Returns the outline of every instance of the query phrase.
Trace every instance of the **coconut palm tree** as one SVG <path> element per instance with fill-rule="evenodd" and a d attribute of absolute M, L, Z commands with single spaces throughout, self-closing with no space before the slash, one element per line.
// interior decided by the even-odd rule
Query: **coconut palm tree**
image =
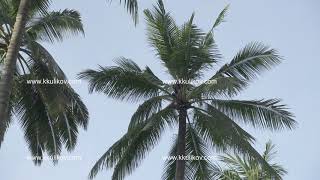
<path fill-rule="evenodd" d="M 14 9 L 12 10 L 11 21 L 10 23 L 5 23 L 10 29 L 10 40 L 8 44 L 7 50 L 5 54 L 3 69 L 1 70 L 0 89 L 0 147 L 3 140 L 6 127 L 6 121 L 8 121 L 9 109 L 9 101 L 12 90 L 13 80 L 17 59 L 19 56 L 19 47 L 20 47 L 24 37 L 26 26 L 26 24 L 31 16 L 32 17 L 34 9 L 38 10 L 45 14 L 48 9 L 51 0 L 0 0 L 0 7 L 5 8 L 8 3 L 13 5 Z M 124 4 L 128 12 L 132 15 L 133 19 L 136 24 L 138 17 L 138 6 L 136 0 L 127 0 L 121 1 L 119 2 Z M 45 29 L 52 32 L 54 36 L 55 30 L 49 29 Z M 14 15 L 15 19 L 16 20 L 12 21 L 12 16 Z"/>
<path fill-rule="evenodd" d="M 38 7 L 31 7 L 29 12 L 25 30 L 23 34 L 17 57 L 17 63 L 14 69 L 13 81 L 12 85 L 13 89 L 9 103 L 9 118 L 5 121 L 2 120 L 5 131 L 7 129 L 14 115 L 21 125 L 26 140 L 32 155 L 37 157 L 33 161 L 40 165 L 44 152 L 53 157 L 59 155 L 63 146 L 72 151 L 76 144 L 79 126 L 86 129 L 88 122 L 88 112 L 86 107 L 81 100 L 79 96 L 68 83 L 64 83 L 67 79 L 64 73 L 50 53 L 40 43 L 45 41 L 52 42 L 63 40 L 67 35 L 83 33 L 83 26 L 81 20 L 80 15 L 77 11 L 68 9 L 61 11 L 49 11 L 42 13 L 42 9 Z M 0 12 L 0 52 L 1 58 L 0 65 L 6 64 L 3 61 L 5 56 L 9 53 L 10 38 L 13 33 L 16 14 L 16 10 L 20 4 L 13 1 L 1 1 Z M 58 80 L 63 83 L 55 84 L 43 84 L 45 80 Z"/>
<path fill-rule="evenodd" d="M 260 165 L 256 160 L 248 156 L 241 156 L 237 154 L 232 155 L 227 153 L 226 155 L 221 156 L 221 160 L 226 168 L 221 171 L 221 175 L 219 179 L 222 180 L 272 180 L 272 179 L 264 169 Z M 281 165 L 279 165 L 271 162 L 276 154 L 275 147 L 275 146 L 270 140 L 265 146 L 265 150 L 262 156 L 271 166 L 278 174 L 282 176 L 288 173 L 287 172 Z"/>
<path fill-rule="evenodd" d="M 205 81 L 201 82 L 201 77 L 221 61 L 221 56 L 218 52 L 213 36 L 213 30 L 223 21 L 227 8 L 222 11 L 209 32 L 205 33 L 193 23 L 194 15 L 185 23 L 181 26 L 177 26 L 170 14 L 165 10 L 163 2 L 159 0 L 158 5 L 151 10 L 145 10 L 144 12 L 147 23 L 148 39 L 155 51 L 165 70 L 171 77 L 170 83 L 157 77 L 148 66 L 142 70 L 134 61 L 122 57 L 115 61 L 117 66 L 101 67 L 95 70 L 89 69 L 80 73 L 78 77 L 89 81 L 89 92 L 100 92 L 111 98 L 133 102 L 144 101 L 133 115 L 126 134 L 122 137 L 105 152 L 92 168 L 89 177 L 93 179 L 100 170 L 114 168 L 112 180 L 120 180 L 134 171 L 140 164 L 149 151 L 153 149 L 159 141 L 162 134 L 170 127 L 178 127 L 178 132 L 169 155 L 176 158 L 169 158 L 166 162 L 163 178 L 167 180 L 200 179 L 212 179 L 214 167 L 209 161 L 188 161 L 183 158 L 190 155 L 205 157 L 213 150 L 222 151 L 233 150 L 238 153 L 245 154 L 256 159 L 272 177 L 281 178 L 253 147 L 254 137 L 244 130 L 239 124 L 248 124 L 254 127 L 274 130 L 289 129 L 293 128 L 296 123 L 291 113 L 286 110 L 286 106 L 280 104 L 280 100 L 275 99 L 263 100 L 240 100 L 230 99 L 242 91 L 257 75 L 279 63 L 281 59 L 276 50 L 270 48 L 260 43 L 251 43 L 246 46 L 228 63 L 224 65 Z"/>

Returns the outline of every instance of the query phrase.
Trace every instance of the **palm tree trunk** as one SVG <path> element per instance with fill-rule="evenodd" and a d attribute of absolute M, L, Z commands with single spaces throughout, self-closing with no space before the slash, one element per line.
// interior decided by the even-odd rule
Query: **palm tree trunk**
<path fill-rule="evenodd" d="M 0 87 L 0 147 L 3 140 L 7 125 L 7 121 L 9 117 L 9 103 L 12 87 L 14 74 L 16 69 L 16 63 L 25 27 L 26 24 L 29 7 L 30 0 L 21 0 L 19 6 L 14 27 L 11 38 L 8 48 L 4 63 L 4 66 L 1 74 Z"/>
<path fill-rule="evenodd" d="M 177 154 L 176 169 L 175 176 L 175 180 L 184 180 L 185 168 L 185 159 L 184 161 L 185 156 L 185 152 L 186 140 L 185 141 L 186 135 L 186 126 L 187 110 L 183 108 L 179 110 L 179 126 L 178 135 Z"/>

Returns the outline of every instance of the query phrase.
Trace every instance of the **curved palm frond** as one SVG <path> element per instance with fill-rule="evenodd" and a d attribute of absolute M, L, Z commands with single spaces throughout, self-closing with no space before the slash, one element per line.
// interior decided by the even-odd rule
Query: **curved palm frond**
<path fill-rule="evenodd" d="M 162 95 L 164 96 L 159 96 L 153 97 L 147 100 L 139 106 L 134 114 L 132 115 L 131 120 L 129 125 L 129 129 L 134 128 L 135 126 L 140 124 L 144 122 L 142 121 L 148 120 L 153 114 L 158 112 L 161 108 L 164 100 L 165 100 L 171 97 L 167 95 Z"/>
<path fill-rule="evenodd" d="M 190 165 L 194 171 L 192 178 L 194 180 L 198 180 L 211 179 L 211 175 L 213 174 L 212 170 L 213 168 L 209 158 L 209 153 L 207 147 L 207 145 L 204 140 L 200 137 L 195 128 L 194 126 L 189 123 L 188 124 L 186 139 L 186 147 L 188 155 L 194 157 L 198 158 L 198 159 L 190 161 Z"/>
<path fill-rule="evenodd" d="M 255 159 L 260 165 L 264 167 L 269 176 L 277 179 L 281 177 L 280 176 L 264 158 L 253 148 L 251 144 L 253 140 L 253 137 L 239 126 L 231 119 L 223 113 L 206 103 L 206 109 L 196 108 L 196 112 L 195 116 L 197 123 L 199 127 L 199 131 L 205 139 L 209 141 L 216 149 L 224 151 L 231 149 L 238 153 L 244 154 Z"/>
<path fill-rule="evenodd" d="M 51 75 L 52 76 L 59 79 L 67 79 L 66 75 L 55 60 L 53 56 L 39 43 L 35 41 L 32 41 L 27 45 L 28 49 L 24 50 L 23 48 L 22 50 L 29 58 L 30 60 L 25 64 L 30 67 L 31 66 L 37 64 L 45 64 L 47 67 Z"/>
<path fill-rule="evenodd" d="M 177 153 L 177 147 L 178 139 L 179 138 L 175 137 L 167 158 L 165 158 L 165 162 L 164 171 L 162 175 L 162 179 L 165 180 L 175 180 L 176 164 L 177 159 L 176 158 L 178 157 L 176 151 Z M 192 180 L 194 172 L 194 168 L 191 167 L 189 161 L 186 162 L 185 177 L 183 177 L 187 180 Z"/>
<path fill-rule="evenodd" d="M 222 23 L 225 22 L 225 18 L 229 9 L 230 5 L 227 5 L 219 14 L 212 27 L 211 31 L 216 28 Z"/>
<path fill-rule="evenodd" d="M 27 33 L 31 36 L 36 40 L 42 40 L 52 42 L 55 40 L 62 41 L 66 36 L 71 35 L 76 35 L 79 33 L 84 34 L 83 26 L 79 12 L 72 10 L 66 9 L 62 11 L 53 11 L 45 14 L 45 15 L 41 14 L 39 17 L 35 17 L 30 20 L 27 25 L 26 29 Z"/>
<path fill-rule="evenodd" d="M 142 123 L 137 125 L 133 128 L 129 129 L 126 135 L 119 141 L 112 146 L 99 160 L 94 166 L 89 174 L 89 178 L 93 178 L 99 171 L 105 167 L 107 168 L 114 167 L 114 172 L 112 178 L 114 180 L 118 180 L 122 179 L 127 175 L 131 173 L 134 169 L 138 167 L 140 163 L 144 158 L 147 152 L 149 152 L 158 142 L 166 126 L 173 124 L 176 115 L 175 110 L 169 107 L 167 107 L 153 115 L 146 121 Z"/>
<path fill-rule="evenodd" d="M 255 42 L 247 45 L 234 57 L 230 63 L 226 64 L 219 69 L 215 75 L 211 79 L 222 76 L 233 77 L 241 79 L 250 80 L 254 79 L 255 77 L 259 75 L 262 71 L 267 70 L 281 62 L 281 58 L 278 53 L 275 49 L 271 49 L 267 46 L 260 43 Z"/>
<path fill-rule="evenodd" d="M 56 121 L 52 118 L 48 112 L 47 105 L 44 103 L 40 93 L 35 86 L 27 83 L 27 79 L 30 79 L 30 75 L 24 75 L 19 78 L 18 83 L 15 83 L 14 92 L 18 98 L 14 105 L 15 112 L 18 117 L 25 134 L 25 138 L 29 146 L 29 148 L 32 154 L 36 159 L 34 161 L 36 165 L 41 163 L 44 152 L 47 152 L 49 155 L 54 156 L 61 154 L 61 141 Z"/>
<path fill-rule="evenodd" d="M 134 21 L 135 25 L 137 24 L 139 19 L 138 16 L 138 4 L 137 0 L 120 0 L 120 4 L 122 4 L 122 2 L 127 11 L 132 17 L 133 21 Z M 113 0 L 109 0 L 110 2 Z"/>
<path fill-rule="evenodd" d="M 265 170 L 256 160 L 248 156 L 240 156 L 237 154 L 227 154 L 220 157 L 221 161 L 226 165 L 226 168 L 221 170 L 221 176 L 219 179 L 223 180 L 254 179 L 269 180 L 273 179 Z M 274 145 L 273 145 L 270 140 L 266 145 L 265 151 L 263 153 L 263 157 L 280 176 L 282 176 L 286 174 L 287 173 L 285 169 L 281 166 L 277 164 L 273 164 L 271 163 L 271 159 L 265 157 L 270 156 L 271 156 L 275 154 L 274 149 Z"/>
<path fill-rule="evenodd" d="M 37 79 L 58 79 L 50 74 L 49 69 L 45 63 L 36 63 L 38 64 L 33 64 L 30 75 L 25 75 L 26 77 L 23 82 L 20 82 L 28 85 L 37 93 L 41 102 L 45 107 L 43 108 L 44 112 L 47 116 L 47 122 L 54 122 L 58 129 L 51 129 L 53 133 L 59 136 L 60 140 L 65 144 L 67 149 L 71 150 L 75 148 L 78 131 L 78 126 L 82 126 L 85 128 L 87 127 L 88 119 L 88 112 L 85 106 L 79 97 L 74 91 L 68 84 L 31 84 L 32 80 Z M 19 109 L 29 109 L 29 107 L 24 104 L 19 105 Z M 23 94 L 18 93 L 17 97 L 24 99 Z M 17 115 L 20 115 L 21 111 L 17 111 Z M 32 113 L 38 113 L 36 110 Z M 32 112 L 33 108 L 28 111 Z M 20 91 L 23 89 L 19 89 Z"/>
<path fill-rule="evenodd" d="M 141 99 L 151 98 L 159 95 L 163 88 L 158 84 L 154 82 L 150 81 L 150 77 L 142 70 L 133 61 L 126 59 L 122 58 L 117 62 L 118 66 L 110 67 L 102 67 L 98 70 L 87 70 L 79 74 L 79 78 L 85 79 L 89 81 L 89 91 L 103 92 L 108 96 L 116 99 L 125 100 L 137 101 Z"/>
<path fill-rule="evenodd" d="M 147 32 L 148 39 L 152 47 L 156 49 L 157 55 L 159 55 L 161 60 L 165 63 L 169 62 L 171 58 L 172 52 L 173 54 L 175 44 L 177 43 L 175 39 L 176 35 L 180 32 L 175 22 L 172 18 L 169 13 L 166 12 L 162 1 L 158 1 L 158 7 L 154 6 L 154 10 L 144 10 L 145 17 L 147 22 L 147 28 L 148 34 Z"/>
<path fill-rule="evenodd" d="M 198 86 L 193 88 L 190 92 L 188 96 L 188 99 L 192 100 L 195 102 L 200 101 L 204 99 L 214 99 L 217 97 L 232 97 L 239 94 L 243 89 L 247 87 L 247 82 L 243 80 L 237 79 L 239 78 L 229 77 L 219 77 L 217 78 L 208 80 L 208 81 Z"/>
<path fill-rule="evenodd" d="M 242 100 L 221 100 L 215 99 L 211 101 L 211 105 L 215 107 L 226 114 L 230 117 L 237 120 L 241 120 L 242 122 L 251 124 L 254 127 L 260 127 L 273 130 L 286 129 L 291 129 L 296 126 L 296 122 L 293 118 L 293 115 L 287 110 L 285 105 L 279 104 L 280 100 L 276 99 L 262 100 L 256 100 L 250 101 L 246 100 L 240 101 Z"/>
<path fill-rule="evenodd" d="M 52 1 L 50 0 L 33 0 L 32 3 L 29 8 L 29 14 L 33 14 L 38 13 L 46 14 L 48 12 L 50 5 Z M 1 0 L 1 3 L 8 3 L 10 6 L 8 8 L 11 12 L 11 14 L 14 18 L 17 14 L 18 9 L 20 1 L 21 0 Z"/>

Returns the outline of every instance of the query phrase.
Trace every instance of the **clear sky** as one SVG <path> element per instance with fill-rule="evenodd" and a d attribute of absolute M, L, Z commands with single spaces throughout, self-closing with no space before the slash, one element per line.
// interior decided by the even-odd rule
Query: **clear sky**
<path fill-rule="evenodd" d="M 289 173 L 284 179 L 289 180 L 314 180 L 319 178 L 320 144 L 319 120 L 320 94 L 319 76 L 320 58 L 320 50 L 319 46 L 320 38 L 320 1 L 316 0 L 217 0 L 179 0 L 172 1 L 166 0 L 165 5 L 179 24 L 188 19 L 192 12 L 196 12 L 195 21 L 202 29 L 207 30 L 212 26 L 213 21 L 224 6 L 230 3 L 231 7 L 227 18 L 227 22 L 221 25 L 216 32 L 216 39 L 220 49 L 226 60 L 230 60 L 236 52 L 246 44 L 252 41 L 261 41 L 278 50 L 285 60 L 281 65 L 266 73 L 252 84 L 238 99 L 280 98 L 289 106 L 296 116 L 299 126 L 293 131 L 273 132 L 247 129 L 259 139 L 255 145 L 260 151 L 267 139 L 272 139 L 277 146 L 278 154 L 277 161 L 285 166 Z M 155 58 L 153 51 L 147 43 L 145 33 L 145 22 L 142 14 L 142 10 L 150 7 L 157 1 L 151 0 L 140 1 L 140 22 L 136 28 L 128 15 L 116 0 L 111 5 L 104 0 L 87 1 L 81 0 L 54 1 L 53 9 L 73 8 L 81 12 L 85 27 L 86 37 L 73 37 L 61 43 L 50 45 L 46 45 L 70 79 L 75 79 L 77 73 L 88 68 L 96 68 L 98 64 L 105 66 L 113 65 L 112 59 L 121 56 L 130 58 L 142 66 L 149 65 L 160 77 L 165 78 L 163 69 L 159 60 Z M 90 121 L 88 131 L 81 131 L 76 149 L 70 155 L 64 151 L 63 155 L 82 156 L 82 161 L 61 161 L 54 167 L 51 162 L 44 162 L 41 167 L 36 167 L 25 157 L 30 155 L 18 123 L 13 123 L 7 134 L 0 152 L 0 164 L 1 180 L 66 180 L 85 180 L 95 161 L 125 132 L 131 115 L 138 105 L 115 101 L 99 94 L 88 94 L 87 83 L 73 86 L 81 96 L 90 111 Z M 166 155 L 171 144 L 171 132 L 162 138 L 161 143 L 151 152 L 140 167 L 130 176 L 127 180 L 150 179 L 160 179 L 163 167 L 162 156 Z M 112 171 L 104 171 L 97 176 L 96 180 L 109 180 Z"/>

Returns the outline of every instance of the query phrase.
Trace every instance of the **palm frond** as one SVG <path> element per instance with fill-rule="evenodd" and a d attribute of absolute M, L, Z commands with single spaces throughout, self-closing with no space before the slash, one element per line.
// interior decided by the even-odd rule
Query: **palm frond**
<path fill-rule="evenodd" d="M 52 1 L 50 0 L 35 0 L 33 1 L 32 2 L 32 6 L 30 6 L 30 11 L 33 12 L 39 12 L 43 14 L 46 14 L 48 11 L 50 5 Z M 14 1 L 20 1 L 18 0 L 11 0 Z"/>
<path fill-rule="evenodd" d="M 50 0 L 33 0 L 33 1 L 29 3 L 28 11 L 28 15 L 31 16 L 35 14 L 44 14 L 48 13 L 49 7 L 52 1 Z M 9 8 L 11 16 L 14 17 L 16 17 L 18 9 L 20 4 L 20 0 L 3 0 L 1 1 L 6 1 L 10 4 L 10 8 Z"/>
<path fill-rule="evenodd" d="M 273 144 L 271 140 L 270 140 L 266 143 L 265 147 L 265 151 L 263 152 L 263 156 L 266 161 L 270 163 L 271 163 L 271 160 L 272 162 L 275 156 L 276 156 L 277 152 L 275 149 L 275 145 Z M 271 165 L 273 169 L 275 169 L 276 172 L 282 176 L 283 176 L 288 173 L 284 167 L 278 164 L 274 163 L 271 164 Z"/>
<path fill-rule="evenodd" d="M 158 112 L 161 109 L 163 101 L 170 97 L 171 96 L 165 95 L 161 96 L 159 96 L 153 97 L 147 100 L 140 105 L 139 106 L 135 113 L 132 115 L 131 120 L 129 125 L 129 129 L 132 128 L 133 128 L 137 125 L 143 123 L 143 121 L 148 120 L 153 114 Z"/>
<path fill-rule="evenodd" d="M 210 179 L 211 175 L 213 174 L 212 170 L 213 168 L 210 161 L 208 152 L 207 145 L 199 135 L 192 125 L 189 123 L 187 127 L 186 140 L 186 152 L 190 155 L 199 159 L 200 160 L 192 160 L 190 163 L 189 161 L 190 165 L 194 170 L 194 172 L 192 178 L 193 180 L 197 180 Z"/>
<path fill-rule="evenodd" d="M 230 6 L 231 5 L 227 5 L 220 13 L 215 21 L 215 22 L 212 27 L 212 30 L 219 26 L 221 23 L 225 22 L 225 18 L 227 14 L 228 10 Z"/>
<path fill-rule="evenodd" d="M 28 63 L 29 66 L 32 66 L 36 64 L 43 64 L 47 66 L 51 76 L 55 77 L 59 79 L 66 79 L 66 76 L 63 71 L 58 64 L 54 58 L 41 44 L 36 42 L 37 41 L 30 41 L 28 45 L 28 50 L 24 50 L 23 52 L 27 54 L 30 60 Z"/>
<path fill-rule="evenodd" d="M 2 25 L 8 24 L 6 25 L 12 25 L 13 27 L 14 21 L 14 17 L 13 19 L 10 13 L 11 5 L 9 1 L 7 0 L 1 0 L 0 5 L 0 21 L 1 27 L 2 29 Z"/>
<path fill-rule="evenodd" d="M 131 65 L 128 67 L 124 67 L 123 61 L 120 66 L 108 67 L 101 67 L 97 70 L 87 70 L 79 74 L 79 78 L 85 79 L 89 81 L 89 91 L 103 92 L 108 96 L 116 99 L 125 100 L 137 101 L 141 99 L 145 99 L 154 97 L 159 95 L 162 88 L 154 82 L 151 82 L 149 76 L 145 74 L 145 72 L 139 69 L 131 69 L 136 67 L 136 65 L 133 66 L 134 62 L 126 59 L 125 61 Z"/>
<path fill-rule="evenodd" d="M 61 137 L 63 141 L 66 146 L 67 150 L 73 150 L 76 144 L 78 131 L 78 126 L 82 126 L 86 129 L 88 122 L 88 111 L 77 93 L 73 90 L 69 84 L 65 83 L 66 84 L 36 84 L 35 87 L 39 92 L 43 101 L 46 105 L 47 113 L 56 121 L 59 126 Z M 31 73 L 32 74 L 32 78 L 41 80 L 45 79 L 52 80 L 58 78 L 50 73 L 50 70 L 46 64 L 37 62 L 39 63 L 33 65 Z M 59 79 L 64 81 L 67 79 Z"/>
<path fill-rule="evenodd" d="M 159 0 L 157 5 L 156 7 L 155 5 L 153 10 L 144 10 L 145 17 L 147 22 L 147 32 L 148 39 L 152 47 L 157 51 L 157 55 L 159 55 L 161 60 L 165 63 L 169 61 L 170 61 L 172 53 L 173 53 L 173 49 L 176 43 L 174 38 L 178 32 L 179 30 L 177 26 L 172 18 L 169 13 L 166 12 L 162 1 L 160 0 Z"/>
<path fill-rule="evenodd" d="M 269 180 L 274 179 L 269 173 L 265 171 L 265 169 L 257 160 L 252 158 L 252 157 L 245 155 L 240 156 L 239 154 L 231 154 L 227 153 L 226 155 L 222 155 L 220 158 L 226 167 L 226 168 L 221 170 L 221 180 L 236 179 L 234 180 L 247 179 L 264 179 Z M 264 152 L 262 157 L 264 158 L 266 162 L 268 162 L 275 172 L 276 172 L 281 176 L 282 176 L 287 173 L 282 166 L 275 164 L 271 164 L 271 159 L 267 158 L 268 154 L 270 153 L 274 155 L 276 153 L 271 150 L 275 147 L 274 146 L 270 141 L 266 144 L 266 148 Z"/>
<path fill-rule="evenodd" d="M 32 85 L 27 83 L 26 80 L 29 79 L 28 75 L 20 78 L 18 84 L 16 82 L 15 91 L 20 93 L 15 95 L 19 97 L 19 98 L 15 105 L 15 111 L 20 121 L 21 125 L 24 130 L 26 140 L 29 146 L 30 151 L 34 157 L 39 158 L 34 160 L 35 164 L 40 164 L 42 160 L 42 156 L 45 151 L 50 155 L 53 156 L 59 155 L 61 152 L 61 142 L 58 128 L 55 120 L 49 115 L 47 107 L 42 98 L 38 90 Z"/>
<path fill-rule="evenodd" d="M 196 108 L 195 116 L 197 123 L 198 128 L 199 126 L 199 131 L 205 139 L 212 143 L 213 147 L 219 150 L 225 151 L 229 149 L 233 150 L 237 153 L 245 154 L 257 160 L 266 171 L 268 175 L 274 178 L 281 178 L 280 176 L 262 156 L 253 148 L 251 144 L 253 137 L 234 122 L 234 121 L 224 114 L 211 106 L 207 104 L 206 110 Z"/>
<path fill-rule="evenodd" d="M 152 149 L 158 142 L 166 126 L 173 123 L 176 117 L 175 110 L 169 107 L 167 107 L 150 117 L 150 118 L 145 124 L 139 133 L 134 136 L 133 140 L 116 165 L 112 176 L 112 180 L 118 180 L 123 179 L 126 175 L 131 174 L 133 170 L 139 166 L 141 161 L 145 157 L 146 153 Z"/>
<path fill-rule="evenodd" d="M 93 178 L 104 167 L 109 168 L 114 167 L 114 172 L 112 178 L 113 180 L 117 180 L 122 179 L 127 175 L 131 173 L 134 169 L 138 167 L 140 163 L 144 158 L 147 152 L 149 152 L 158 142 L 165 127 L 173 123 L 176 115 L 175 110 L 169 107 L 167 107 L 153 115 L 146 121 L 131 128 L 123 138 L 112 146 L 94 166 L 89 174 L 89 178 Z"/>
<path fill-rule="evenodd" d="M 134 21 L 135 25 L 137 24 L 139 19 L 138 16 L 138 4 L 137 0 L 120 0 L 120 4 L 122 4 L 122 2 L 127 11 L 132 17 L 133 21 Z M 107 0 L 111 2 L 113 0 Z"/>
<path fill-rule="evenodd" d="M 193 22 L 194 18 L 194 13 L 190 18 L 188 22 L 183 25 L 179 30 L 179 34 L 175 36 L 177 36 L 176 40 L 176 45 L 174 46 L 175 52 L 170 56 L 171 60 L 166 63 L 166 67 L 168 68 L 170 72 L 174 72 L 174 75 L 181 79 L 196 79 L 200 78 L 204 70 L 208 69 L 211 65 L 217 61 L 218 56 L 215 52 L 215 47 L 213 42 L 208 41 L 204 44 L 203 40 L 206 34 L 199 29 Z"/>
<path fill-rule="evenodd" d="M 287 109 L 285 105 L 279 104 L 280 100 L 276 99 L 262 100 L 255 100 L 251 101 L 245 100 L 244 101 L 238 100 L 220 100 L 216 99 L 211 102 L 212 106 L 216 107 L 218 109 L 234 119 L 239 120 L 245 123 L 251 124 L 254 127 L 260 127 L 273 130 L 279 130 L 287 128 L 290 129 L 294 128 L 296 126 L 296 122 L 293 118 L 293 116 Z"/>
<path fill-rule="evenodd" d="M 231 77 L 219 77 L 214 79 L 210 79 L 206 82 L 192 89 L 190 93 L 189 94 L 189 99 L 193 99 L 195 101 L 200 101 L 200 102 L 204 99 L 214 99 L 218 97 L 232 97 L 239 94 L 239 92 L 240 92 L 247 87 L 247 82 L 243 80 L 241 80 L 237 78 Z"/>
<path fill-rule="evenodd" d="M 175 137 L 173 142 L 171 146 L 171 148 L 168 154 L 168 158 L 169 156 L 170 158 L 165 159 L 165 163 L 164 170 L 162 176 L 162 180 L 173 180 L 175 179 L 176 167 L 176 159 L 172 158 L 177 156 L 177 147 L 178 139 L 179 138 Z"/>
<path fill-rule="evenodd" d="M 281 62 L 281 58 L 276 50 L 270 48 L 260 43 L 255 42 L 247 45 L 233 58 L 231 62 L 221 67 L 213 77 L 214 78 L 222 76 L 230 77 L 234 77 L 240 79 L 251 80 L 259 75 L 264 71 L 270 69 Z"/>
<path fill-rule="evenodd" d="M 161 180 L 175 180 L 176 167 L 177 155 L 177 144 L 178 140 L 177 135 L 174 139 L 173 143 L 169 152 L 168 156 L 165 160 L 164 172 L 163 172 Z M 194 168 L 192 168 L 189 161 L 186 162 L 185 175 L 185 179 L 188 180 L 194 180 L 192 179 L 195 172 L 194 173 Z"/>
<path fill-rule="evenodd" d="M 27 27 L 26 27 L 28 35 L 30 35 L 33 39 L 38 40 L 42 40 L 52 42 L 56 41 L 54 40 L 62 41 L 66 36 L 71 35 L 84 34 L 84 31 L 82 21 L 79 12 L 73 10 L 66 9 L 62 11 L 53 11 L 39 17 L 36 17 L 32 19 L 28 23 Z"/>
<path fill-rule="evenodd" d="M 98 173 L 98 172 L 103 170 L 104 168 L 109 169 L 107 168 L 112 168 L 118 162 L 121 157 L 121 156 L 126 150 L 130 143 L 131 137 L 137 133 L 138 133 L 139 129 L 137 126 L 135 129 L 132 129 L 124 135 L 107 150 L 99 159 L 94 165 L 90 171 L 89 175 L 89 179 L 93 179 Z"/>

